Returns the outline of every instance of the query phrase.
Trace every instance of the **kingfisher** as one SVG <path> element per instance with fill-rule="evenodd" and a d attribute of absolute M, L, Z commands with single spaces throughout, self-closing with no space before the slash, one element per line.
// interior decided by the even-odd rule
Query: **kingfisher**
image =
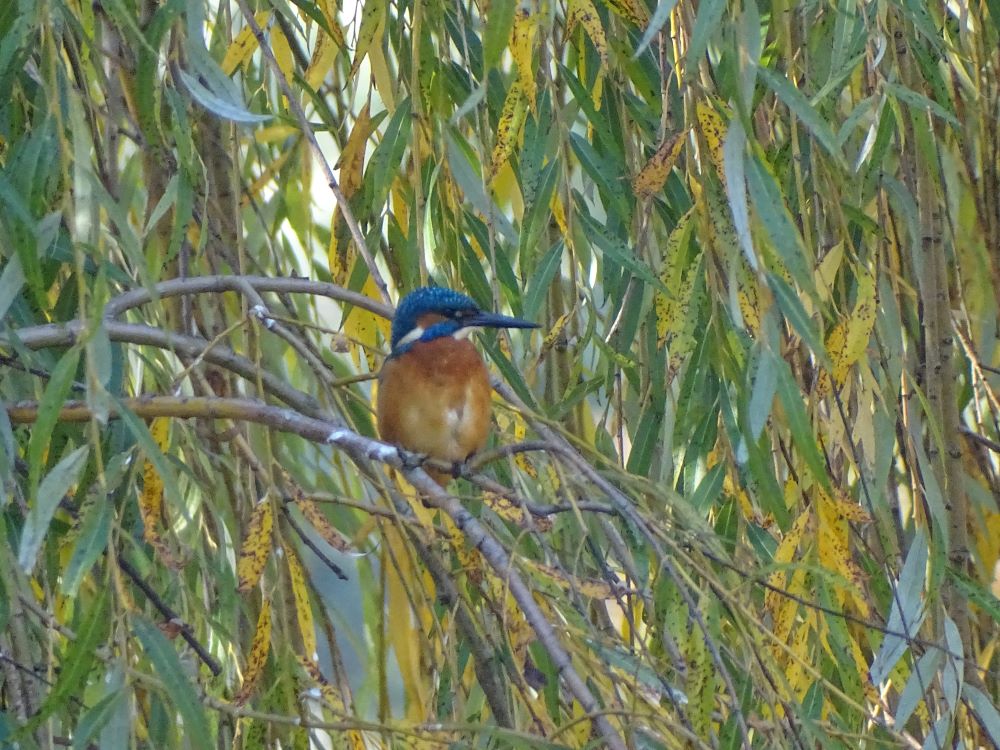
<path fill-rule="evenodd" d="M 422 287 L 406 295 L 398 306 L 391 325 L 391 352 L 380 372 L 377 399 L 377 422 L 381 438 L 409 451 L 457 465 L 481 449 L 487 441 L 491 423 L 491 388 L 486 364 L 468 337 L 476 330 L 484 328 L 538 328 L 538 324 L 518 318 L 482 310 L 469 296 L 445 287 Z M 428 472 L 441 486 L 446 486 L 451 476 L 445 472 L 428 468 Z"/>

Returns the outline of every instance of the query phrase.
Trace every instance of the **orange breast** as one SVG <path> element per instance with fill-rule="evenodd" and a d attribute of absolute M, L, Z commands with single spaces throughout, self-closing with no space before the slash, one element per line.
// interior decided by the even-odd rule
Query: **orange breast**
<path fill-rule="evenodd" d="M 380 372 L 377 405 L 377 417 L 381 437 L 406 449 L 449 462 L 463 461 L 485 445 L 489 433 L 491 392 L 487 370 L 480 355 L 468 340 L 443 337 L 429 342 L 417 343 L 407 352 L 387 360 Z M 447 475 L 432 472 L 441 484 L 447 483 Z"/>

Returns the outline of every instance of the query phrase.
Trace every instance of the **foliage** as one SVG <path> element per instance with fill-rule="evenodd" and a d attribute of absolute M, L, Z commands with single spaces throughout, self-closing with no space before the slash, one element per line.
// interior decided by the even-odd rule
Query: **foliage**
<path fill-rule="evenodd" d="M 24 747 L 394 746 L 639 747 L 985 746 L 1000 743 L 997 675 L 1000 503 L 997 294 L 1000 283 L 1000 6 L 995 2 L 686 3 L 640 0 L 396 0 L 106 1 L 10 0 L 0 13 L 0 368 L 0 534 L 0 740 Z M 387 351 L 389 298 L 429 281 L 461 288 L 484 305 L 544 322 L 542 335 L 484 336 L 481 343 L 501 381 L 495 447 L 473 461 L 447 495 L 373 438 L 372 379 Z"/>

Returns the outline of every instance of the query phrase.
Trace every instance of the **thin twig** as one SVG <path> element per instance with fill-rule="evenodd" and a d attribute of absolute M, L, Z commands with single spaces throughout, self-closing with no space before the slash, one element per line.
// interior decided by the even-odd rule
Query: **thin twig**
<path fill-rule="evenodd" d="M 222 671 L 220 664 L 209 654 L 206 648 L 194 637 L 192 628 L 168 605 L 163 601 L 155 590 L 146 582 L 135 568 L 123 557 L 119 555 L 117 559 L 118 565 L 143 592 L 156 609 L 171 623 L 177 625 L 181 635 L 202 661 L 210 670 L 214 676 L 220 675 Z"/>
<path fill-rule="evenodd" d="M 329 558 L 309 537 L 305 531 L 294 518 L 289 511 L 287 503 L 282 503 L 281 508 L 284 516 L 289 524 L 299 537 L 302 542 L 339 578 L 345 581 L 350 579 L 338 565 Z"/>

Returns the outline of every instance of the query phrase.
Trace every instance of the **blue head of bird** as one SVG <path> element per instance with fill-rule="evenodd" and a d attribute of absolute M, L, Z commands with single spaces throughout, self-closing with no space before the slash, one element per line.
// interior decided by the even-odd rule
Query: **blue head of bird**
<path fill-rule="evenodd" d="M 414 290 L 401 300 L 392 321 L 391 338 L 392 355 L 397 355 L 406 352 L 417 343 L 430 341 L 443 337 L 464 338 L 479 328 L 537 328 L 538 324 L 522 319 L 482 310 L 470 297 L 446 287 L 424 287 Z"/>

